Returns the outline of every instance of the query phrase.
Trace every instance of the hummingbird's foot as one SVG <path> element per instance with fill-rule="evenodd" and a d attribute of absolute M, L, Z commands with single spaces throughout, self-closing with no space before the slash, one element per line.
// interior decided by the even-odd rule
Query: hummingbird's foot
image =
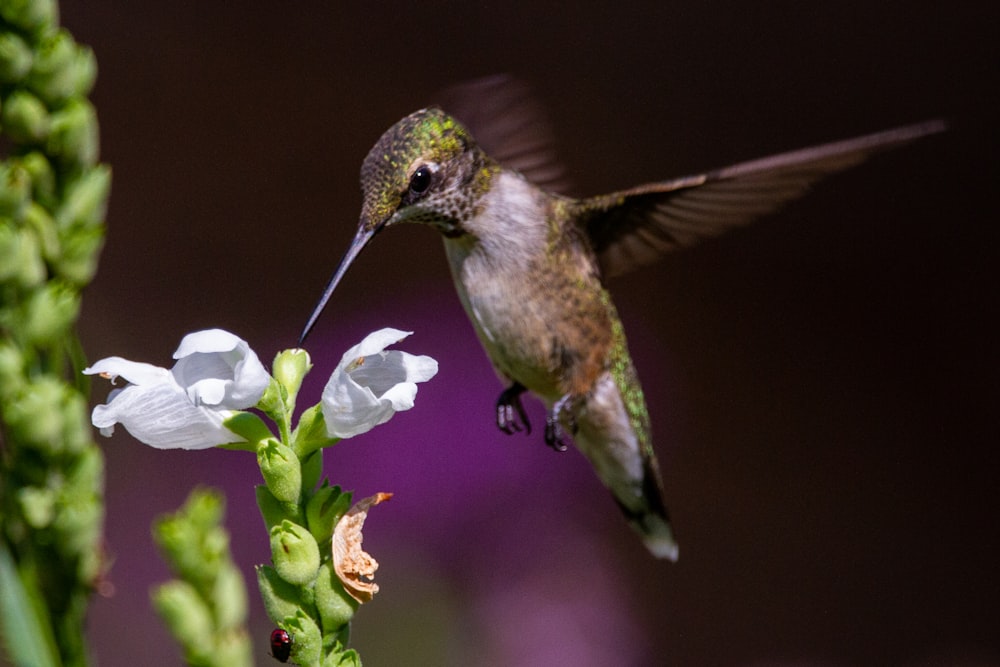
<path fill-rule="evenodd" d="M 527 388 L 516 382 L 500 394 L 496 404 L 496 413 L 497 425 L 500 430 L 509 435 L 524 430 L 526 434 L 530 434 L 531 426 L 520 398 Z"/>
<path fill-rule="evenodd" d="M 553 406 L 551 410 L 546 417 L 545 440 L 546 445 L 556 451 L 562 452 L 567 450 L 568 446 L 568 441 L 564 430 L 561 423 L 561 419 L 565 406 L 572 398 L 572 394 L 567 394 L 558 400 Z M 568 417 L 570 430 L 575 433 L 577 429 L 576 421 L 571 413 L 566 413 Z"/>

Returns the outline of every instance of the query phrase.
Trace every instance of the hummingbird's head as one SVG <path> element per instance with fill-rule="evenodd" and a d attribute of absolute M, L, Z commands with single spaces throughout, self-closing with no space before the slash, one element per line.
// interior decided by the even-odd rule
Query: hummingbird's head
<path fill-rule="evenodd" d="M 384 133 L 365 158 L 361 171 L 363 202 L 359 226 L 373 234 L 388 226 L 403 222 L 416 222 L 433 226 L 446 235 L 456 235 L 462 232 L 462 221 L 470 216 L 488 181 L 490 169 L 485 169 L 485 157 L 477 150 L 469 132 L 455 119 L 438 108 L 428 108 L 416 112 L 402 119 Z"/>
<path fill-rule="evenodd" d="M 403 222 L 416 222 L 431 225 L 447 236 L 463 235 L 463 221 L 471 217 L 481 196 L 487 191 L 490 180 L 498 167 L 477 147 L 468 131 L 456 120 L 438 108 L 428 108 L 413 113 L 399 121 L 384 133 L 365 158 L 361 171 L 362 209 L 356 235 L 333 276 L 300 337 L 300 343 L 306 337 L 347 268 L 373 237 L 384 228 Z"/>

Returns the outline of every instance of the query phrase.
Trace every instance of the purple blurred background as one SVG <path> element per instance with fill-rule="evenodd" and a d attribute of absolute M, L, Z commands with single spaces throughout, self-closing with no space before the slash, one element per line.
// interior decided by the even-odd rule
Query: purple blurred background
<path fill-rule="evenodd" d="M 366 524 L 366 546 L 380 562 L 380 595 L 358 612 L 353 638 L 367 665 L 605 666 L 700 665 L 1000 665 L 996 575 L 998 436 L 996 424 L 996 285 L 996 93 L 1000 15 L 997 3 L 616 3 L 584 8 L 564 3 L 329 3 L 88 2 L 63 2 L 63 23 L 97 52 L 101 72 L 93 98 L 100 114 L 103 156 L 114 168 L 108 239 L 98 277 L 86 293 L 81 330 L 91 360 L 114 354 L 165 365 L 184 332 L 220 325 L 246 338 L 265 361 L 292 344 L 353 232 L 359 208 L 357 174 L 363 156 L 385 128 L 454 82 L 505 70 L 529 80 L 552 115 L 562 154 L 580 192 L 593 194 L 939 116 L 952 120 L 953 132 L 885 156 L 831 181 L 777 216 L 612 283 L 652 412 L 658 451 L 682 553 L 675 566 L 650 559 L 578 453 L 554 454 L 535 436 L 506 437 L 493 426 L 492 407 L 500 388 L 454 294 L 439 239 L 426 228 L 398 229 L 379 238 L 347 275 L 308 344 L 317 366 L 300 402 L 310 405 L 344 350 L 375 328 L 394 326 L 417 332 L 399 347 L 438 358 L 442 372 L 420 389 L 415 410 L 325 453 L 327 475 L 359 494 L 396 493 Z M 235 556 L 247 574 L 270 555 L 252 495 L 260 476 L 251 455 L 229 452 L 159 452 L 140 445 L 121 432 L 108 441 L 107 530 L 117 594 L 93 603 L 90 632 L 100 665 L 176 665 L 181 658 L 148 604 L 149 586 L 169 577 L 148 536 L 151 519 L 177 507 L 198 483 L 226 489 Z M 250 619 L 259 664 L 266 664 L 270 623 L 257 602 Z"/>

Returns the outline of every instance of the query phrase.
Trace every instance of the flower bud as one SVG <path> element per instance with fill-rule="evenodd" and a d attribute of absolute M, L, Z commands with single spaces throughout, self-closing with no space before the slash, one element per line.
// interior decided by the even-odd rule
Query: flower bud
<path fill-rule="evenodd" d="M 226 633 L 216 638 L 212 653 L 212 664 L 228 666 L 235 665 L 254 665 L 253 648 L 245 631 Z"/>
<path fill-rule="evenodd" d="M 347 593 L 340 581 L 334 572 L 331 563 L 327 562 L 321 566 L 315 583 L 315 602 L 321 618 L 324 632 L 328 634 L 336 632 L 351 620 L 360 603 Z"/>
<path fill-rule="evenodd" d="M 298 609 L 295 616 L 281 620 L 279 624 L 294 637 L 291 654 L 294 662 L 300 665 L 319 665 L 322 653 L 322 635 L 316 622 L 302 611 Z"/>
<path fill-rule="evenodd" d="M 5 99 L 0 116 L 4 132 L 9 135 L 12 140 L 18 143 L 35 144 L 42 142 L 48 135 L 50 127 L 50 116 L 45 106 L 36 96 L 25 90 L 16 90 Z"/>
<path fill-rule="evenodd" d="M 48 275 L 39 241 L 33 230 L 25 228 L 18 229 L 13 226 L 0 222 L 0 270 L 0 278 L 8 280 L 22 289 L 34 288 L 43 283 Z"/>
<path fill-rule="evenodd" d="M 22 514 L 25 520 L 30 527 L 37 530 L 48 527 L 54 519 L 56 495 L 54 489 L 32 486 L 23 486 L 16 491 L 16 498 Z"/>
<path fill-rule="evenodd" d="M 25 383 L 23 391 L 6 405 L 5 418 L 6 424 L 17 441 L 51 456 L 61 451 L 63 446 L 61 435 L 64 427 L 64 415 L 62 409 L 65 387 L 62 382 L 50 376 L 41 376 L 36 379 Z"/>
<path fill-rule="evenodd" d="M 52 207 L 56 202 L 56 180 L 55 173 L 47 157 L 39 151 L 34 151 L 20 158 L 20 166 L 29 174 L 34 199 L 45 207 Z"/>
<path fill-rule="evenodd" d="M 66 493 L 81 497 L 90 494 L 100 493 L 104 484 L 104 458 L 99 448 L 95 447 L 88 447 L 82 450 L 66 473 L 65 482 Z"/>
<path fill-rule="evenodd" d="M 0 34 L 0 82 L 7 83 L 17 83 L 30 71 L 33 60 L 33 53 L 27 43 L 19 36 L 13 32 L 5 31 Z M 0 13 L 4 12 L 0 8 Z"/>
<path fill-rule="evenodd" d="M 208 530 L 220 525 L 225 515 L 225 497 L 218 491 L 204 488 L 200 488 L 191 492 L 179 514 L 183 518 L 201 531 Z"/>
<path fill-rule="evenodd" d="M 18 162 L 0 162 L 0 217 L 9 217 L 16 220 L 20 218 L 24 207 L 30 198 L 31 186 L 30 175 Z"/>
<path fill-rule="evenodd" d="M 53 219 L 44 207 L 31 200 L 24 209 L 23 224 L 34 232 L 40 244 L 41 253 L 45 260 L 50 261 L 57 259 L 60 253 L 60 246 L 58 233 Z"/>
<path fill-rule="evenodd" d="M 355 649 L 350 649 L 335 656 L 335 662 L 324 661 L 323 667 L 362 667 L 361 658 Z M 341 643 L 346 643 L 347 638 L 345 637 Z"/>
<path fill-rule="evenodd" d="M 19 348 L 7 341 L 0 341 L 0 404 L 8 403 L 9 397 L 16 395 L 26 382 L 24 375 L 24 359 Z M 0 244 L 2 244 L 3 231 L 4 227 L 0 226 Z M 4 256 L 0 252 L 0 267 Z"/>
<path fill-rule="evenodd" d="M 91 431 L 87 413 L 88 409 L 86 397 L 64 384 L 61 407 L 63 412 L 63 427 L 61 435 L 64 452 L 76 455 L 80 455 L 87 451 L 91 442 Z"/>
<path fill-rule="evenodd" d="M 284 387 L 286 394 L 286 406 L 290 413 L 294 408 L 295 400 L 304 378 L 312 367 L 310 357 L 307 351 L 303 349 L 288 349 L 277 354 L 273 363 L 273 375 L 280 385 Z"/>
<path fill-rule="evenodd" d="M 62 338 L 78 316 L 80 304 L 79 294 L 65 283 L 55 281 L 51 281 L 34 291 L 25 304 L 22 330 L 27 340 L 37 345 L 43 345 L 54 342 Z"/>
<path fill-rule="evenodd" d="M 346 512 L 350 508 L 351 494 L 342 492 L 339 486 L 329 486 L 326 482 L 308 501 L 306 508 L 307 526 L 319 545 L 323 544 L 331 538 L 335 524 Z"/>
<path fill-rule="evenodd" d="M 95 540 L 92 547 L 76 555 L 77 557 L 77 576 L 78 580 L 88 582 L 95 586 L 99 583 L 98 578 L 107 571 L 109 564 L 103 551 L 99 546 L 100 542 Z"/>
<path fill-rule="evenodd" d="M 94 227 L 76 228 L 70 233 L 65 234 L 61 243 L 59 255 L 52 260 L 54 270 L 57 275 L 70 284 L 81 286 L 88 284 L 96 272 L 99 253 L 104 241 L 104 229 L 99 226 Z"/>
<path fill-rule="evenodd" d="M 301 467 L 297 457 L 290 447 L 271 437 L 263 441 L 257 450 L 257 458 L 266 486 L 278 501 L 293 503 L 298 502 L 302 488 Z"/>
<path fill-rule="evenodd" d="M 90 166 L 96 163 L 99 150 L 98 125 L 96 115 L 90 103 L 84 99 L 73 99 L 62 108 L 51 114 L 51 126 L 46 146 L 47 152 L 62 161 L 74 165 Z"/>
<path fill-rule="evenodd" d="M 201 488 L 192 492 L 185 504 L 178 512 L 158 517 L 153 523 L 153 537 L 166 559 L 181 578 L 195 582 L 202 586 L 214 580 L 227 561 L 228 545 L 228 536 L 220 524 L 224 511 L 223 500 L 219 493 Z"/>
<path fill-rule="evenodd" d="M 320 556 L 317 543 L 310 533 L 301 526 L 286 520 L 271 529 L 270 542 L 274 567 L 280 577 L 293 584 L 306 585 L 314 580 L 320 564 Z"/>
<path fill-rule="evenodd" d="M 97 77 L 97 60 L 92 50 L 88 47 L 78 44 L 71 65 L 72 95 L 83 97 L 89 96 Z"/>
<path fill-rule="evenodd" d="M 260 593 L 268 616 L 276 623 L 281 623 L 285 618 L 294 616 L 301 604 L 299 588 L 281 578 L 273 567 L 260 565 L 255 567 Z"/>
<path fill-rule="evenodd" d="M 53 525 L 58 550 L 68 560 L 95 548 L 101 536 L 103 513 L 103 503 L 93 494 L 87 497 L 68 497 L 62 493 Z"/>
<path fill-rule="evenodd" d="M 42 100 L 51 107 L 60 106 L 72 97 L 88 92 L 96 73 L 96 67 L 86 61 L 93 58 L 92 53 L 88 59 L 87 49 L 76 44 L 69 32 L 62 29 L 42 40 L 36 49 L 36 53 L 32 68 L 27 77 L 26 84 L 39 95 Z"/>
<path fill-rule="evenodd" d="M 216 628 L 222 632 L 240 628 L 244 623 L 247 617 L 248 603 L 246 588 L 241 573 L 231 562 L 227 562 L 220 570 L 215 581 L 215 589 L 211 599 L 215 601 L 215 610 Z"/>
<path fill-rule="evenodd" d="M 15 226 L 12 220 L 8 218 L 0 218 L 0 281 L 5 281 L 12 276 L 17 275 L 19 271 L 19 260 L 21 241 L 19 230 Z"/>
<path fill-rule="evenodd" d="M 37 33 L 56 23 L 58 16 L 58 9 L 57 0 L 6 0 L 0 3 L 0 16 L 9 23 L 29 33 Z"/>
<path fill-rule="evenodd" d="M 206 637 L 212 637 L 214 625 L 208 605 L 198 594 L 192 585 L 184 581 L 173 580 L 157 587 L 152 593 L 152 602 L 158 613 L 170 630 L 173 636 L 185 647 L 204 646 Z"/>
<path fill-rule="evenodd" d="M 81 176 L 67 183 L 61 206 L 53 213 L 58 227 L 63 229 L 75 224 L 87 227 L 96 226 L 104 220 L 106 209 L 106 204 L 111 182 L 111 172 L 106 166 L 101 165 L 84 172 Z"/>

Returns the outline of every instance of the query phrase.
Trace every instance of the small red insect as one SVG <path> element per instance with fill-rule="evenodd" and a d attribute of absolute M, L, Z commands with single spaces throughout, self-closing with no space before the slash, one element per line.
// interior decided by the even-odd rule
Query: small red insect
<path fill-rule="evenodd" d="M 288 632 L 280 628 L 277 628 L 271 632 L 270 641 L 272 656 L 281 663 L 286 663 L 290 657 L 292 646 L 292 637 Z"/>

